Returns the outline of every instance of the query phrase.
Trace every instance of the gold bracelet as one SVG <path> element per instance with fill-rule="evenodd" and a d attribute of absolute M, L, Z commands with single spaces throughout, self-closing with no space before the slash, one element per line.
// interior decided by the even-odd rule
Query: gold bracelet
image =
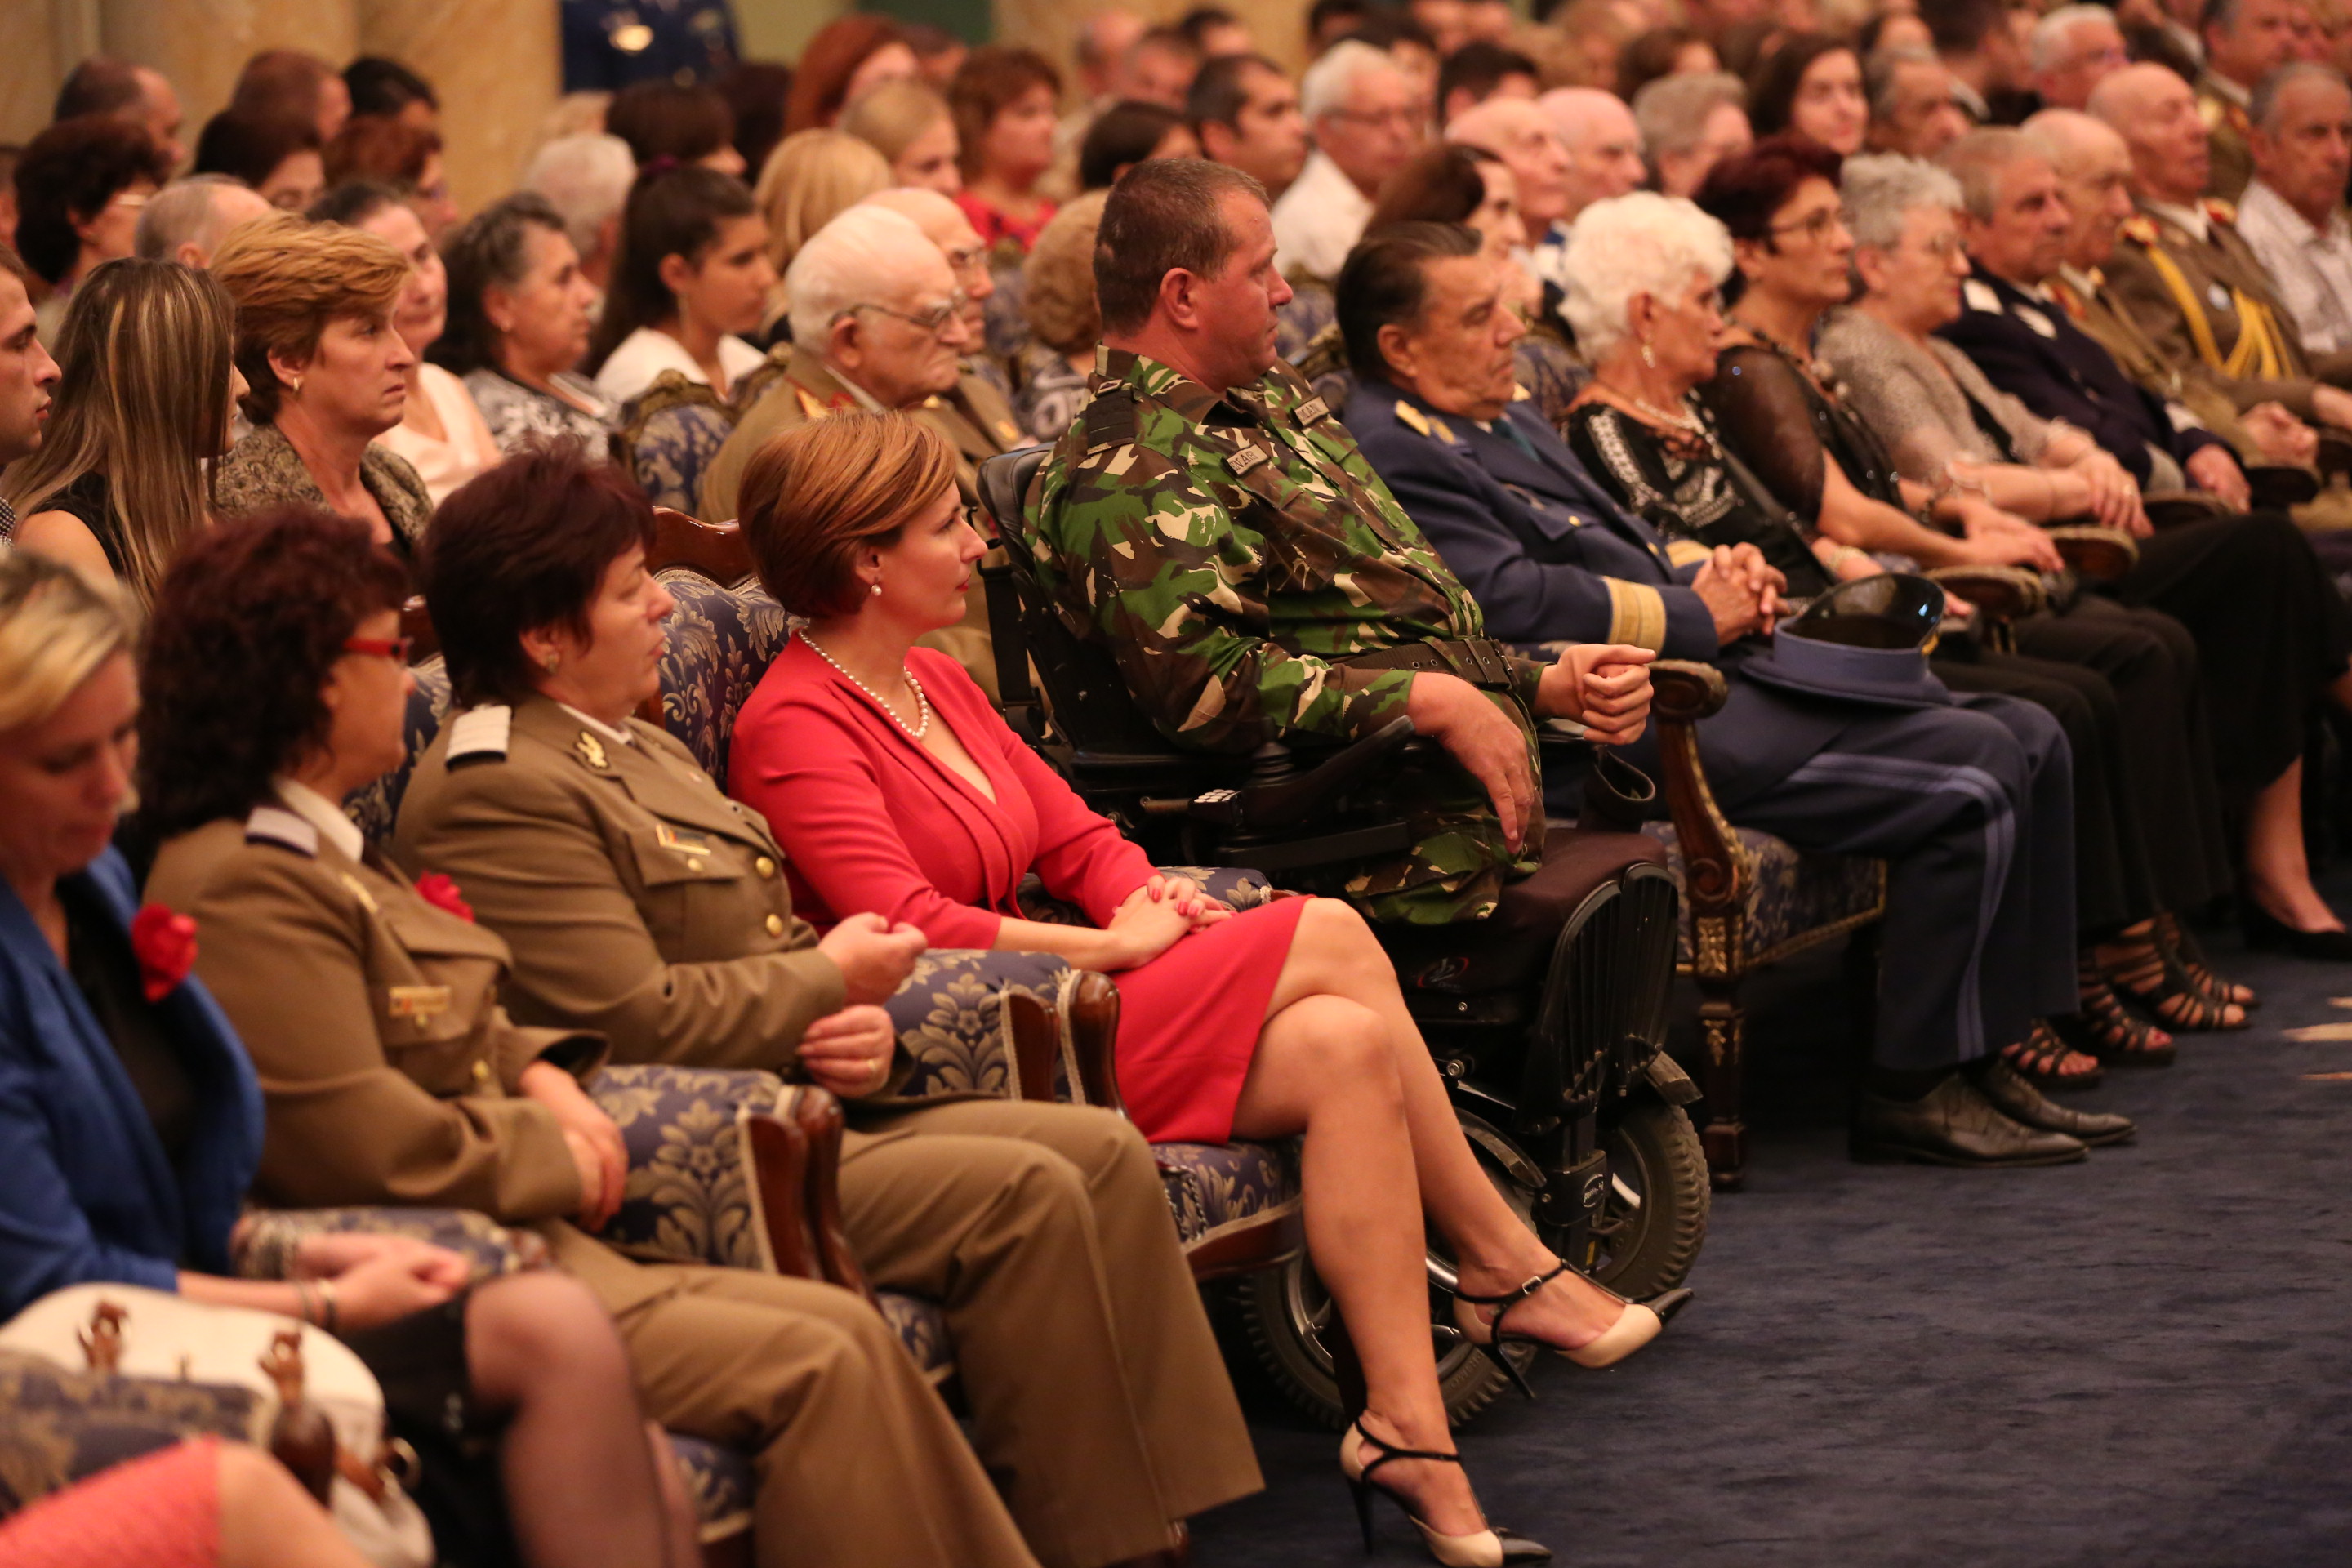
<path fill-rule="evenodd" d="M 316 1288 L 321 1305 L 320 1327 L 331 1335 L 338 1335 L 340 1324 L 339 1292 L 333 1280 L 321 1280 L 317 1283 Z"/>

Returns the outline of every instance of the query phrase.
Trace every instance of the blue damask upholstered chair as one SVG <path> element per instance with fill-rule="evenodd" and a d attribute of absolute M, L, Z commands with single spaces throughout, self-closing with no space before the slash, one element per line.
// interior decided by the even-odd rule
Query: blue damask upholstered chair
<path fill-rule="evenodd" d="M 635 479 L 653 504 L 691 513 L 695 509 L 702 476 L 735 426 L 741 403 L 729 404 L 706 384 L 691 381 L 677 371 L 665 371 L 628 405 L 614 442 L 616 459 Z"/>
<path fill-rule="evenodd" d="M 256 1393 L 242 1387 L 67 1370 L 40 1356 L 0 1350 L 0 1518 L 97 1473 L 188 1438 L 214 1436 L 243 1441 L 251 1437 L 261 1402 Z"/>

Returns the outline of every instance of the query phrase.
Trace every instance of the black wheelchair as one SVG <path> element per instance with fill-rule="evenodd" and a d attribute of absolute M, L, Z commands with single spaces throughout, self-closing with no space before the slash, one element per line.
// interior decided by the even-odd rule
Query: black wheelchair
<path fill-rule="evenodd" d="M 1445 1081 L 1463 1129 L 1493 1182 L 1557 1254 L 1622 1296 L 1643 1300 L 1673 1289 L 1686 1277 L 1706 1234 L 1711 1188 L 1700 1142 L 1685 1109 L 1699 1091 L 1663 1048 L 1679 910 L 1675 885 L 1647 839 L 1628 832 L 1555 832 L 1544 870 L 1508 887 L 1495 915 L 1475 925 L 1375 927 Z M 1271 879 L 1404 849 L 1410 838 L 1388 790 L 1406 771 L 1441 762 L 1404 719 L 1353 743 L 1320 751 L 1270 742 L 1247 759 L 1179 752 L 1142 716 L 1108 651 L 1066 622 L 1035 576 L 1023 502 L 1047 451 L 1035 447 L 987 460 L 980 469 L 981 503 L 1003 547 L 982 566 L 1004 718 L 1097 809 L 1162 864 L 1248 867 Z M 1352 1413 L 1341 1388 L 1348 1354 L 1328 1296 L 1303 1255 L 1228 1283 L 1220 1307 L 1243 1331 L 1276 1387 L 1298 1407 L 1339 1428 Z M 1434 1238 L 1429 1261 L 1433 1329 L 1449 1414 L 1458 1422 L 1486 1406 L 1507 1378 L 1452 1326 L 1453 1268 Z M 1560 734 L 1545 739 L 1546 768 L 1580 764 L 1586 744 Z M 1521 1345 L 1508 1352 L 1523 1375 L 1535 1352 Z"/>

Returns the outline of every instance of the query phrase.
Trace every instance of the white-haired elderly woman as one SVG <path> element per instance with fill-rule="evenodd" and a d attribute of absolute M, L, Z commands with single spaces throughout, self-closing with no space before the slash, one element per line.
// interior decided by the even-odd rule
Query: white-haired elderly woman
<path fill-rule="evenodd" d="M 1831 316 L 1818 345 L 1842 383 L 1849 408 L 1873 429 L 1904 478 L 1927 486 L 1971 489 L 2008 512 L 2039 524 L 2087 517 L 2146 539 L 2151 531 L 2135 479 L 2084 431 L 2039 417 L 1990 383 L 1966 354 L 1934 334 L 1960 315 L 1970 267 L 1960 226 L 1963 190 L 1948 173 L 1916 160 L 1888 154 L 1847 159 L 1840 180 L 1862 297 Z M 2250 700 L 2255 688 L 2244 674 L 2222 690 L 2205 679 L 2200 638 L 2153 603 L 2195 588 L 2153 560 L 2115 586 L 2121 599 L 2083 591 L 2059 612 L 2019 626 L 2020 650 L 2097 670 L 2112 687 L 2123 719 L 2124 789 L 2141 832 L 2116 824 L 2127 858 L 2133 836 L 2145 843 L 2150 884 L 2109 905 L 2084 965 L 2177 1030 L 2243 1026 L 2252 994 L 2211 976 L 2172 920 L 2157 926 L 2161 910 L 2194 909 L 2228 889 L 2219 780 L 2205 716 L 2208 697 L 2221 710 Z M 2215 616 L 2207 642 L 2225 640 L 2230 669 L 2247 670 L 2246 644 L 2262 634 L 2239 616 Z M 2268 676 L 2292 684 L 2294 671 L 2271 668 Z M 2086 918 L 2102 900 L 2084 898 Z"/>

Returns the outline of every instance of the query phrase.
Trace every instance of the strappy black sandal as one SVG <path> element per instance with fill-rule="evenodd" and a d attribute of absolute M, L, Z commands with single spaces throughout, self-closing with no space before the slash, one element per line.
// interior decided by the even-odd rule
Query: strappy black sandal
<path fill-rule="evenodd" d="M 2250 1015 L 2241 1003 L 2215 1000 L 2200 988 L 2178 958 L 2158 940 L 2152 924 L 2147 937 L 2096 944 L 2093 955 L 2102 973 L 2117 994 L 2146 1010 L 2168 1030 L 2179 1032 L 2229 1032 L 2250 1027 Z"/>
<path fill-rule="evenodd" d="M 1558 1353 L 1581 1366 L 1597 1370 L 1618 1363 L 1656 1337 L 1669 1319 L 1693 1298 L 1688 1289 L 1671 1289 L 1649 1303 L 1624 1302 L 1618 1319 L 1591 1342 L 1570 1350 L 1534 1336 L 1508 1331 L 1504 1325 L 1509 1313 L 1551 1281 L 1571 1271 L 1569 1264 L 1561 1261 L 1552 1269 L 1531 1278 L 1513 1290 L 1490 1297 L 1455 1292 L 1454 1312 L 1456 1326 L 1477 1350 L 1507 1375 L 1522 1395 L 1532 1401 L 1534 1393 L 1520 1371 L 1504 1352 L 1509 1343 L 1525 1343 Z M 1491 1319 L 1483 1317 L 1476 1309 L 1486 1305 L 1498 1309 Z"/>
<path fill-rule="evenodd" d="M 1373 1475 L 1382 1465 L 1400 1460 L 1418 1460 L 1462 1465 L 1458 1454 L 1397 1447 L 1364 1429 L 1360 1419 L 1343 1435 L 1339 1463 L 1353 1495 L 1367 1554 L 1375 1550 L 1371 1499 L 1376 1492 L 1395 1503 L 1415 1528 L 1432 1559 L 1448 1568 L 1505 1568 L 1506 1564 L 1549 1561 L 1553 1554 L 1546 1546 L 1497 1526 L 1460 1536 L 1442 1534 L 1422 1520 L 1403 1496 L 1381 1484 Z M 1360 1460 L 1359 1444 L 1371 1446 L 1378 1454 L 1368 1465 Z"/>
<path fill-rule="evenodd" d="M 2001 1047 L 2000 1058 L 2015 1073 L 2037 1084 L 2066 1089 L 2090 1088 L 2103 1080 L 2104 1070 L 2095 1054 L 2078 1049 L 2057 1033 L 2046 1020 L 2035 1020 L 2026 1038 Z M 2067 1062 L 2079 1059 L 2090 1062 L 2088 1070 L 2065 1071 Z"/>
<path fill-rule="evenodd" d="M 2163 911 L 2155 916 L 2154 935 L 2158 945 L 2172 955 L 2200 993 L 2219 1005 L 2235 1005 L 2250 1012 L 2261 1006 L 2260 996 L 2252 987 L 2226 980 L 2211 968 L 2192 931 L 2170 911 Z"/>
<path fill-rule="evenodd" d="M 2154 1068 L 2169 1066 L 2177 1059 L 2177 1047 L 2163 1029 L 2129 1013 L 2089 954 L 2078 955 L 2078 1010 L 2074 1014 L 2049 1019 L 2053 1032 L 2074 1050 L 2095 1058 L 2106 1066 Z"/>

